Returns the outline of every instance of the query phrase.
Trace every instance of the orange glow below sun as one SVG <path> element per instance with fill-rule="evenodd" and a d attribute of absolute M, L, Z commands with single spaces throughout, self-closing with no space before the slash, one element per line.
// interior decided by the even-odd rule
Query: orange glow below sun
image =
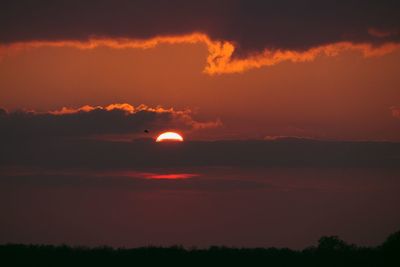
<path fill-rule="evenodd" d="M 183 137 L 179 134 L 175 132 L 164 132 L 157 137 L 156 142 L 172 141 L 177 142 L 181 142 L 183 141 Z"/>

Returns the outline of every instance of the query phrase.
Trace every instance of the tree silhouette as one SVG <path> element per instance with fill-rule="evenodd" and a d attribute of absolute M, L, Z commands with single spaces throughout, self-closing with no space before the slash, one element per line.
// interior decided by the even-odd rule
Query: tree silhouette
<path fill-rule="evenodd" d="M 349 245 L 344 241 L 338 238 L 340 237 L 336 236 L 323 236 L 325 237 L 321 237 L 318 242 L 318 250 L 327 251 L 334 251 L 350 249 L 352 247 Z"/>
<path fill-rule="evenodd" d="M 381 248 L 383 252 L 385 259 L 385 263 L 387 264 L 391 263 L 392 264 L 397 264 L 392 266 L 400 266 L 400 231 L 397 231 L 389 236 L 382 245 Z"/>
<path fill-rule="evenodd" d="M 389 236 L 382 245 L 382 248 L 386 251 L 395 252 L 400 253 L 400 231 L 398 231 L 390 235 Z"/>
<path fill-rule="evenodd" d="M 167 264 L 180 265 L 237 265 L 250 266 L 257 265 L 280 266 L 298 266 L 317 267 L 321 266 L 328 267 L 333 266 L 337 267 L 356 266 L 400 266 L 400 231 L 390 235 L 383 244 L 377 247 L 360 247 L 348 244 L 337 236 L 325 236 L 320 238 L 317 247 L 309 247 L 301 251 L 292 250 L 287 248 L 234 248 L 213 246 L 207 249 L 186 249 L 182 246 L 160 247 L 144 247 L 131 249 L 106 247 L 99 247 L 95 248 L 45 245 L 32 245 L 10 244 L 0 245 L 0 266 L 134 266 L 151 265 L 158 266 Z"/>

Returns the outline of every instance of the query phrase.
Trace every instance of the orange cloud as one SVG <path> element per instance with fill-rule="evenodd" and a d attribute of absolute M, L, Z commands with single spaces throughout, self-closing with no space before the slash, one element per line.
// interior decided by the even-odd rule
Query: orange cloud
<path fill-rule="evenodd" d="M 88 105 L 83 106 L 78 108 L 72 108 L 64 107 L 59 110 L 51 111 L 49 111 L 50 114 L 57 115 L 61 115 L 74 114 L 80 112 L 88 112 L 92 111 L 96 109 L 101 109 L 103 108 L 99 106 L 95 107 Z"/>
<path fill-rule="evenodd" d="M 367 43 L 339 42 L 315 47 L 304 51 L 286 50 L 282 49 L 268 50 L 241 58 L 235 56 L 235 44 L 228 40 L 212 40 L 208 35 L 201 33 L 194 33 L 190 34 L 171 36 L 162 36 L 146 39 L 114 38 L 93 38 L 86 41 L 34 41 L 13 43 L 8 45 L 0 45 L 0 58 L 22 51 L 42 47 L 71 47 L 85 50 L 100 47 L 107 47 L 115 49 L 149 49 L 161 44 L 188 44 L 202 43 L 206 45 L 208 49 L 207 63 L 204 69 L 204 73 L 211 75 L 217 74 L 238 73 L 267 66 L 272 66 L 284 61 L 297 62 L 305 62 L 313 60 L 320 55 L 335 56 L 345 51 L 355 51 L 359 52 L 365 57 L 381 56 L 392 52 L 400 48 L 400 44 L 394 43 L 387 43 L 377 46 Z M 374 31 L 369 33 L 374 35 Z"/>
<path fill-rule="evenodd" d="M 117 110 L 124 111 L 131 114 L 141 111 L 147 111 L 157 113 L 166 113 L 185 114 L 191 111 L 176 111 L 172 108 L 166 109 L 158 105 L 156 108 L 147 107 L 149 106 L 142 104 L 136 107 L 127 103 L 115 103 L 103 107 L 101 106 L 94 106 L 86 105 L 81 107 L 75 108 L 64 107 L 59 110 L 51 111 L 48 113 L 55 115 L 60 115 L 73 114 L 81 112 L 90 112 L 94 110 L 103 110 L 108 111 Z"/>

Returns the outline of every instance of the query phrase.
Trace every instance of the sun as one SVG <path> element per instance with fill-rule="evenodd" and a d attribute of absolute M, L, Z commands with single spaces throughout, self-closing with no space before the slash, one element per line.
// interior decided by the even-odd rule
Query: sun
<path fill-rule="evenodd" d="M 183 141 L 183 137 L 179 134 L 175 132 L 164 132 L 157 137 L 156 142 L 172 141 L 175 142 L 181 142 Z"/>

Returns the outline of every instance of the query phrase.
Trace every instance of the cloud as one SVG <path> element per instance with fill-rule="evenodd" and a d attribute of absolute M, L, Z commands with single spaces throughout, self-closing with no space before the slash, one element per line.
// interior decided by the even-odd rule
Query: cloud
<path fill-rule="evenodd" d="M 2 108 L 0 108 L 0 116 L 6 116 L 7 114 L 7 110 Z"/>
<path fill-rule="evenodd" d="M 211 192 L 209 191 L 262 190 L 268 188 L 269 184 L 261 181 L 249 180 L 236 177 L 223 177 L 213 174 L 212 170 L 208 170 L 204 173 L 200 174 L 196 173 L 150 173 L 131 170 L 127 171 L 113 170 L 109 171 L 83 170 L 61 170 L 21 169 L 0 169 L 1 173 L 0 180 L 0 185 L 4 187 L 12 185 L 49 186 L 55 186 L 82 187 L 116 189 L 135 191 L 169 190 Z"/>
<path fill-rule="evenodd" d="M 368 31 L 368 33 L 372 36 L 380 38 L 384 38 L 394 36 L 399 34 L 399 31 L 395 29 L 389 29 L 383 30 L 376 28 L 369 28 Z"/>
<path fill-rule="evenodd" d="M 265 168 L 325 168 L 338 167 L 342 168 L 375 167 L 391 169 L 400 167 L 400 158 L 398 157 L 400 149 L 400 143 L 378 142 L 343 142 L 296 139 L 282 139 L 278 141 L 255 140 L 207 141 L 189 141 L 174 143 L 157 143 L 150 139 L 136 139 L 129 142 L 112 142 L 100 140 L 86 139 L 49 138 L 36 140 L 11 138 L 6 139 L 2 138 L 0 142 L 0 172 L 2 166 L 27 166 L 49 170 L 56 168 L 67 169 L 112 170 L 135 170 L 148 173 L 158 173 L 157 169 L 167 168 L 173 171 L 167 173 L 189 173 L 193 172 L 193 168 L 212 167 L 243 167 L 251 169 L 260 167 Z M 175 168 L 186 169 L 180 172 L 176 172 Z"/>
<path fill-rule="evenodd" d="M 268 135 L 263 138 L 263 139 L 267 141 L 291 141 L 291 140 L 296 142 L 297 141 L 317 141 L 318 139 L 313 138 L 315 137 L 303 136 L 295 136 L 277 135 Z"/>
<path fill-rule="evenodd" d="M 107 135 L 119 135 L 141 133 L 146 129 L 153 131 L 157 131 L 167 129 L 178 129 L 182 131 L 188 131 L 221 126 L 220 120 L 204 122 L 200 122 L 193 119 L 193 113 L 190 109 L 182 110 L 166 109 L 159 106 L 154 108 L 143 105 L 135 107 L 126 103 L 121 104 L 111 104 L 105 107 L 99 106 L 91 106 L 87 105 L 77 108 L 70 108 L 64 107 L 59 110 L 45 112 L 29 111 L 16 111 L 8 113 L 6 110 L 0 110 L 0 136 L 7 139 L 34 138 L 75 137 L 85 137 Z"/>
<path fill-rule="evenodd" d="M 207 46 L 209 53 L 204 71 L 209 74 L 233 73 L 277 64 L 283 61 L 301 62 L 309 61 L 322 54 L 333 56 L 345 50 L 361 51 L 364 56 L 380 56 L 399 48 L 400 37 L 398 33 L 400 28 L 398 17 L 400 3 L 396 1 L 318 1 L 314 0 L 292 1 L 254 1 L 248 0 L 214 1 L 208 0 L 187 2 L 182 0 L 168 1 L 128 1 L 124 0 L 112 1 L 45 1 L 33 4 L 28 1 L 6 1 L 0 12 L 0 24 L 5 29 L 0 32 L 0 56 L 20 50 L 43 46 L 71 46 L 82 49 L 90 49 L 100 46 L 104 46 L 122 49 L 131 48 L 139 48 L 148 49 L 162 43 L 174 44 L 181 43 L 203 43 Z"/>
<path fill-rule="evenodd" d="M 42 47 L 71 47 L 85 50 L 100 47 L 107 47 L 115 49 L 127 49 L 131 48 L 140 49 L 148 49 L 153 48 L 160 44 L 204 43 L 208 49 L 208 53 L 204 73 L 212 75 L 217 74 L 238 73 L 267 66 L 272 66 L 285 61 L 294 62 L 305 62 L 312 61 L 317 57 L 322 55 L 329 56 L 336 56 L 345 51 L 355 51 L 360 53 L 365 57 L 370 57 L 386 55 L 400 48 L 400 44 L 392 42 L 384 43 L 377 45 L 366 43 L 339 42 L 312 47 L 306 50 L 299 50 L 283 49 L 279 48 L 273 49 L 266 48 L 263 50 L 252 53 L 245 56 L 238 56 L 235 53 L 239 47 L 230 41 L 217 41 L 202 33 L 191 33 L 178 36 L 161 36 L 143 40 L 114 38 L 116 39 L 102 39 L 94 38 L 84 41 L 33 41 L 13 43 L 8 45 L 0 45 L 0 59 L 6 55 L 10 55 L 22 51 Z"/>

